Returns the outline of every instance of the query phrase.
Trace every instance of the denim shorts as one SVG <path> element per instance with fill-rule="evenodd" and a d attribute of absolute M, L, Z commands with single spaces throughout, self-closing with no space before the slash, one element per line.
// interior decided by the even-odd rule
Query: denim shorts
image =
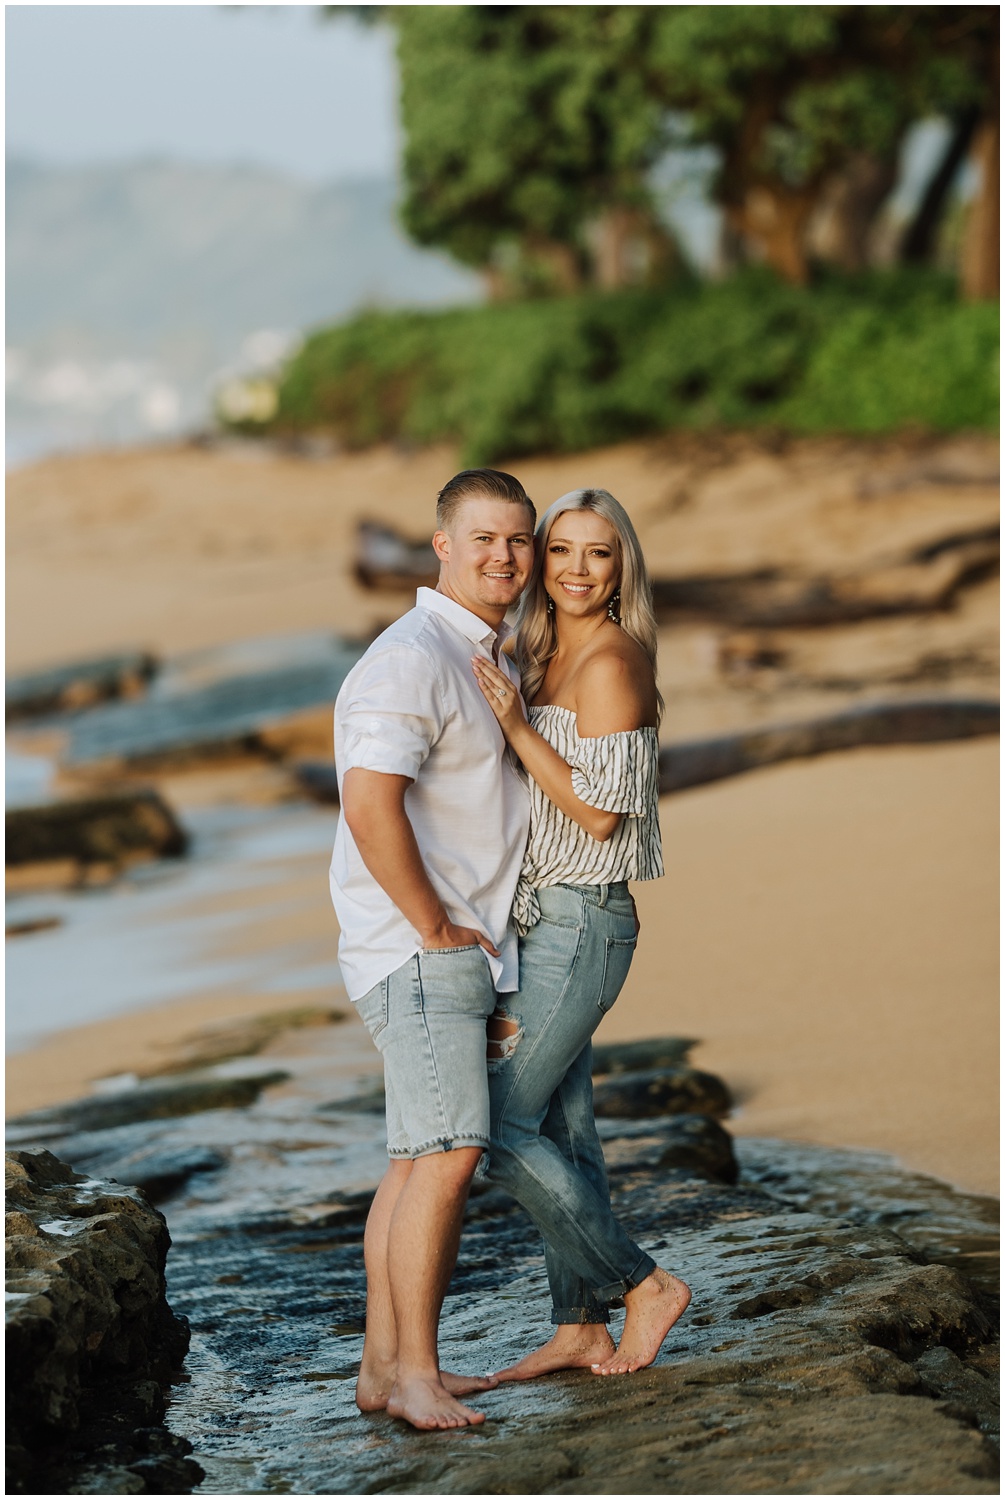
<path fill-rule="evenodd" d="M 490 1117 L 486 1061 L 486 1021 L 495 1009 L 497 997 L 484 948 L 477 944 L 458 948 L 421 950 L 356 1002 L 356 1007 L 384 1060 L 388 1156 L 397 1159 L 410 1159 L 460 1147 L 489 1147 Z"/>

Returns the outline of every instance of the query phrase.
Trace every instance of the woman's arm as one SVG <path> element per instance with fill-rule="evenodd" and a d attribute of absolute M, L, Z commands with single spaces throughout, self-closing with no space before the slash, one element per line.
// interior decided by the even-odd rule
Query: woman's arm
<path fill-rule="evenodd" d="M 485 658 L 475 657 L 472 662 L 476 678 L 507 739 L 528 772 L 557 807 L 600 843 L 609 840 L 622 822 L 622 813 L 600 811 L 581 800 L 572 789 L 572 769 L 551 745 L 527 722 L 520 697 L 507 677 Z M 577 686 L 577 701 L 590 705 L 586 714 L 577 707 L 577 727 L 591 738 L 641 727 L 647 720 L 644 701 L 626 663 L 613 653 L 595 658 L 583 668 Z"/>

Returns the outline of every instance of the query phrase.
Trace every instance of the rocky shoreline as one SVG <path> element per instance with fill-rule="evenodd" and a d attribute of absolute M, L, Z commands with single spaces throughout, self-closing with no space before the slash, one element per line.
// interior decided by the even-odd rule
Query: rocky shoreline
<path fill-rule="evenodd" d="M 158 1200 L 170 1228 L 166 1305 L 151 1320 L 185 1317 L 192 1331 L 184 1383 L 168 1387 L 166 1426 L 157 1423 L 165 1366 L 150 1359 L 128 1375 L 135 1409 L 123 1404 L 121 1370 L 103 1375 L 78 1407 L 81 1429 L 59 1457 L 64 1493 L 165 1493 L 249 1493 L 996 1493 L 996 1345 L 987 1258 L 996 1246 L 997 1205 L 897 1168 L 889 1159 L 757 1141 L 732 1142 L 721 1121 L 730 1099 L 722 1082 L 688 1067 L 686 1042 L 598 1049 L 601 1124 L 617 1208 L 641 1243 L 691 1282 L 695 1301 L 652 1369 L 621 1381 L 570 1373 L 488 1394 L 484 1428 L 423 1437 L 382 1415 L 361 1417 L 351 1402 L 365 1307 L 361 1232 L 384 1157 L 377 1081 L 362 1027 L 311 1022 L 312 1031 L 275 1034 L 260 1057 L 248 1056 L 246 1034 L 229 1062 L 218 1030 L 204 1065 L 190 1048 L 184 1072 L 12 1122 L 21 1173 L 50 1173 L 42 1191 L 70 1196 L 83 1190 L 36 1148 L 43 1147 L 102 1183 L 119 1211 L 162 1226 L 149 1240 L 151 1286 L 167 1233 L 144 1193 Z M 534 1226 L 503 1194 L 476 1183 L 443 1322 L 443 1359 L 461 1370 L 497 1369 L 548 1333 L 543 1267 Z M 28 1239 L 41 1266 L 66 1245 L 35 1213 Z M 45 1482 L 22 1461 L 18 1482 L 26 1493 L 53 1489 L 51 1458 Z M 114 1420 L 89 1415 L 111 1392 L 121 1398 Z"/>

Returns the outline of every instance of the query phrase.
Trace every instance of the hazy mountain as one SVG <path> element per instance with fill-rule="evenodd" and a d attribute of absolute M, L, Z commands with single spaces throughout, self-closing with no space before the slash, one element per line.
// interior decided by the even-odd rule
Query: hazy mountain
<path fill-rule="evenodd" d="M 394 221 L 395 184 L 383 180 L 314 186 L 254 167 L 215 168 L 158 161 L 64 169 L 16 159 L 7 163 L 7 276 L 8 426 L 15 457 L 45 447 L 128 439 L 187 426 L 205 417 L 209 392 L 223 371 L 266 361 L 294 333 L 365 305 L 430 305 L 471 300 L 481 295 L 478 281 L 445 258 L 410 245 Z"/>

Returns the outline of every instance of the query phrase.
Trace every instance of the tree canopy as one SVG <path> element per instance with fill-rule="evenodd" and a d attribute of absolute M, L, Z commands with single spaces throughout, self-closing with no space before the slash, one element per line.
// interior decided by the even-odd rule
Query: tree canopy
<path fill-rule="evenodd" d="M 715 146 L 720 162 L 712 190 L 740 244 L 793 282 L 805 282 L 810 272 L 809 224 L 824 201 L 841 220 L 831 258 L 851 269 L 861 262 L 867 226 L 894 183 L 899 147 L 911 122 L 938 113 L 961 125 L 952 146 L 958 161 L 981 120 L 985 155 L 997 148 L 997 7 L 936 5 L 431 6 L 370 7 L 394 26 L 397 35 L 404 134 L 402 219 L 411 236 L 486 272 L 491 282 L 569 288 L 585 279 L 613 286 L 632 279 L 626 241 L 647 247 L 640 263 L 651 273 L 665 258 L 666 244 L 650 185 L 650 169 L 672 142 Z M 913 239 L 915 259 L 932 238 L 928 229 Z M 930 220 L 941 202 L 938 195 L 925 206 Z"/>

